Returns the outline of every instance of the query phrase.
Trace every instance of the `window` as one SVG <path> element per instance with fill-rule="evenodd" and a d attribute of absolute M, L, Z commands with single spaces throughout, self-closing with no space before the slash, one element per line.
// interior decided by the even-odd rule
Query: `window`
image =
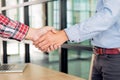
<path fill-rule="evenodd" d="M 95 11 L 95 8 L 94 10 L 96 0 L 67 0 L 67 27 L 69 27 L 73 25 L 81 22 L 85 20 L 91 16 L 92 16 Z M 90 45 L 90 44 L 89 40 L 82 42 L 79 44 L 86 45 Z"/>
<path fill-rule="evenodd" d="M 67 27 L 70 27 L 75 24 L 80 23 L 80 22 L 85 20 L 94 14 L 95 10 L 96 2 L 96 0 L 67 0 Z M 49 22 L 48 24 L 55 27 L 56 29 L 60 29 L 59 22 L 59 1 L 55 1 L 53 2 L 49 2 L 48 5 L 48 22 Z M 85 41 L 80 44 L 86 45 L 90 45 L 89 40 Z M 62 15 L 64 15 L 63 13 Z"/>
<path fill-rule="evenodd" d="M 29 14 L 30 22 L 30 26 L 33 27 L 39 28 L 44 26 L 45 24 L 46 17 L 44 8 L 44 4 L 36 4 L 38 5 L 33 5 L 29 6 L 29 10 L 30 16 Z"/>
<path fill-rule="evenodd" d="M 40 4 L 42 3 L 38 0 L 29 0 L 26 2 L 23 1 L 25 0 L 12 0 L 14 1 L 6 0 L 0 0 L 0 6 L 3 1 L 5 2 L 5 6 L 2 6 L 0 10 L 1 11 L 6 11 L 6 16 L 7 16 L 12 19 L 14 20 L 21 21 L 19 22 L 24 23 L 24 19 L 27 17 L 24 17 L 24 6 L 28 6 L 29 8 L 29 16 L 28 14 L 29 18 L 29 25 L 30 27 L 34 27 L 39 28 L 44 26 L 45 24 L 46 16 L 45 18 L 45 13 L 44 13 L 45 11 L 44 6 L 45 8 L 44 4 Z M 7 49 L 7 54 L 10 55 L 17 55 L 15 54 L 20 55 L 18 54 L 22 53 L 22 57 L 23 55 L 24 57 L 25 49 L 24 50 L 25 46 L 24 43 L 10 40 L 7 40 L 7 47 L 6 45 Z M 33 48 L 29 50 L 33 51 L 36 50 L 38 51 L 39 50 L 34 47 L 34 46 L 30 45 L 30 48 Z"/>
<path fill-rule="evenodd" d="M 95 12 L 96 0 L 67 0 L 67 27 L 71 27 L 71 26 L 81 22 L 92 16 Z M 87 79 L 89 77 L 87 77 L 89 74 L 89 72 L 88 73 L 87 71 L 89 71 L 89 69 L 90 62 L 87 62 L 87 64 L 82 64 L 82 62 L 78 61 L 78 62 L 76 61 L 71 63 L 70 61 L 77 59 L 84 58 L 82 59 L 87 58 L 89 58 L 90 57 L 92 52 L 84 50 L 79 51 L 73 50 L 68 50 L 68 62 L 69 60 L 68 64 L 69 66 L 68 70 L 69 72 L 67 73 L 74 75 L 82 77 Z M 60 9 L 58 5 L 59 5 L 59 1 L 55 1 L 53 2 L 49 2 L 48 5 L 48 22 L 49 22 L 48 24 L 55 27 L 56 29 L 60 29 L 61 26 L 58 25 L 60 25 L 59 20 L 59 13 Z M 55 52 L 51 52 L 51 54 L 49 56 L 49 61 L 52 62 L 52 61 L 54 62 L 59 60 L 59 55 L 61 54 L 56 54 L 57 51 L 53 51 Z M 80 45 L 87 46 L 85 45 L 90 45 L 90 41 L 88 40 L 85 41 L 80 43 Z M 85 71 L 83 71 L 79 68 L 81 68 L 81 65 L 83 65 L 82 67 L 86 66 L 84 67 L 86 67 L 86 73 Z M 80 66 L 76 67 L 73 66 L 72 68 L 71 65 L 77 65 L 80 64 Z M 81 73 L 84 73 L 84 75 L 81 75 Z M 62 15 L 64 15 L 63 13 Z"/>

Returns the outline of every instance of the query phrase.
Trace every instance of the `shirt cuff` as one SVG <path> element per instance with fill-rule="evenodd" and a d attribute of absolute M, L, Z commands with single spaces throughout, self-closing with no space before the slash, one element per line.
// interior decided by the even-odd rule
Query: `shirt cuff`
<path fill-rule="evenodd" d="M 10 37 L 16 40 L 19 41 L 23 40 L 28 32 L 29 28 L 27 25 L 20 23 L 19 27 L 17 27 L 12 37 Z"/>
<path fill-rule="evenodd" d="M 72 27 L 68 28 L 64 29 L 64 30 L 66 33 L 70 42 L 80 42 L 81 41 L 80 38 L 78 29 L 74 27 Z M 73 33 L 73 31 L 74 31 L 74 32 Z"/>

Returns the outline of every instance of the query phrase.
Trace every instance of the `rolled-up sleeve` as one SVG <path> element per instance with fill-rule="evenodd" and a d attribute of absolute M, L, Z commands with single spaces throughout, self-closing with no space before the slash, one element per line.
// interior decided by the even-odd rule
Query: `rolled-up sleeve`
<path fill-rule="evenodd" d="M 5 16 L 1 14 L 0 15 L 0 36 L 4 38 L 13 39 L 19 41 L 23 40 L 25 37 L 28 31 L 29 27 L 26 25 L 17 21 L 14 21 Z"/>

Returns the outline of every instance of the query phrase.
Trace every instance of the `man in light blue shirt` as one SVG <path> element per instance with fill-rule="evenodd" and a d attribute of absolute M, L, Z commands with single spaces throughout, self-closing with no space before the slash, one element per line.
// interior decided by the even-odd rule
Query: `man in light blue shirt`
<path fill-rule="evenodd" d="M 56 49 L 66 41 L 68 40 L 72 42 L 81 42 L 88 39 L 91 39 L 91 42 L 94 47 L 94 53 L 96 54 L 94 62 L 92 76 L 92 80 L 120 80 L 120 0 L 98 0 L 96 11 L 95 15 L 85 21 L 82 22 L 73 26 L 60 31 L 55 32 L 57 33 L 49 32 L 40 38 L 40 39 L 33 43 L 38 47 L 38 48 L 44 51 L 52 50 Z"/>

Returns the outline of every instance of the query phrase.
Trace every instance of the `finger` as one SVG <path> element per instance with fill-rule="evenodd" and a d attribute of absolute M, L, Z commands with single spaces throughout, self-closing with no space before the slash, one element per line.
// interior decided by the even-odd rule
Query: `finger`
<path fill-rule="evenodd" d="M 45 36 L 44 35 L 40 37 L 40 38 L 33 42 L 33 45 L 38 45 L 36 44 L 40 43 L 45 40 Z"/>
<path fill-rule="evenodd" d="M 50 30 L 54 33 L 57 33 L 57 30 L 54 29 Z"/>
<path fill-rule="evenodd" d="M 49 49 L 50 47 L 50 51 L 51 51 L 55 50 L 53 45 L 50 45 Z"/>
<path fill-rule="evenodd" d="M 55 50 L 59 48 L 59 46 L 58 45 L 54 45 L 54 48 Z"/>
<path fill-rule="evenodd" d="M 47 50 L 39 48 L 37 48 L 43 52 L 47 52 Z"/>
<path fill-rule="evenodd" d="M 40 37 L 39 36 L 39 40 L 38 38 L 35 42 L 34 40 L 34 45 L 35 45 L 45 40 L 47 40 L 47 37 L 50 37 L 51 31 L 49 31 L 43 35 Z"/>
<path fill-rule="evenodd" d="M 47 52 L 50 52 L 50 48 L 49 49 L 48 47 Z"/>
<path fill-rule="evenodd" d="M 44 29 L 49 30 L 54 30 L 54 27 L 47 27 Z"/>
<path fill-rule="evenodd" d="M 44 27 L 40 29 L 45 33 L 48 31 L 53 30 L 55 29 L 52 27 Z"/>
<path fill-rule="evenodd" d="M 51 52 L 52 51 L 55 50 L 59 48 L 59 45 L 53 44 L 55 45 L 51 45 L 49 48 Z"/>
<path fill-rule="evenodd" d="M 37 47 L 41 47 L 39 48 L 45 49 L 44 46 L 49 45 L 48 41 L 45 40 L 35 45 Z"/>
<path fill-rule="evenodd" d="M 48 43 L 42 46 L 41 48 L 44 49 L 48 49 L 51 44 L 48 42 Z"/>
<path fill-rule="evenodd" d="M 46 29 L 46 31 L 52 31 L 53 33 L 57 33 L 57 29 L 56 31 L 53 27 L 47 27 L 43 29 Z"/>

